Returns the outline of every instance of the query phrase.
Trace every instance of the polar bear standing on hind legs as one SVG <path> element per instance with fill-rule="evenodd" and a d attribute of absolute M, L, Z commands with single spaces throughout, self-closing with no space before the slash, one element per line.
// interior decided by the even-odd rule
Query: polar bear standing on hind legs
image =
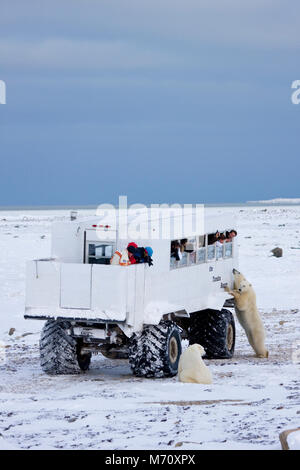
<path fill-rule="evenodd" d="M 269 354 L 265 347 L 265 336 L 264 327 L 256 305 L 256 296 L 252 286 L 239 271 L 233 268 L 234 280 L 234 290 L 231 290 L 227 287 L 224 289 L 234 297 L 235 303 L 235 311 L 239 322 L 245 331 L 249 342 L 258 357 L 263 358 L 267 358 Z"/>

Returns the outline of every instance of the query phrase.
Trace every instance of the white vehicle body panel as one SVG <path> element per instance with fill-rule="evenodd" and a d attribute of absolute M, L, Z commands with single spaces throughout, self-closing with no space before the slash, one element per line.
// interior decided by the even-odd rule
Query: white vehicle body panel
<path fill-rule="evenodd" d="M 92 270 L 92 265 L 84 264 L 62 263 L 60 267 L 60 307 L 67 309 L 71 308 L 90 309 L 91 307 L 91 292 Z"/>

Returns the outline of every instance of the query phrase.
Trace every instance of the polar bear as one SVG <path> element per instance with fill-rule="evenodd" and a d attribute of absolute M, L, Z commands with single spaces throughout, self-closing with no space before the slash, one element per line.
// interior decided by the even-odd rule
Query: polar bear
<path fill-rule="evenodd" d="M 233 268 L 234 280 L 234 290 L 231 290 L 227 287 L 224 289 L 234 297 L 235 303 L 235 311 L 239 322 L 245 331 L 249 342 L 258 357 L 268 357 L 268 352 L 265 347 L 265 336 L 264 327 L 256 305 L 256 296 L 252 286 L 240 272 Z"/>
<path fill-rule="evenodd" d="M 186 349 L 182 354 L 179 361 L 178 371 L 178 375 L 179 381 L 187 383 L 212 384 L 212 376 L 210 371 L 208 367 L 203 363 L 202 357 L 205 353 L 204 349 L 201 345 L 197 344 L 193 344 Z"/>

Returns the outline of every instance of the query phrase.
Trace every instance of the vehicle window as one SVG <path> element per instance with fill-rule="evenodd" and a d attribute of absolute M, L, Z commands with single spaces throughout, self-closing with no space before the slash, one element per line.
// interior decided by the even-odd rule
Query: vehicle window
<path fill-rule="evenodd" d="M 209 245 L 207 248 L 207 260 L 213 260 L 215 257 L 215 247 L 216 249 L 215 245 Z"/>
<path fill-rule="evenodd" d="M 177 267 L 177 263 L 179 263 L 174 259 L 176 258 L 171 257 L 170 260 L 170 268 L 173 269 Z"/>
<path fill-rule="evenodd" d="M 173 240 L 171 241 L 170 252 L 170 265 L 171 269 L 178 267 L 179 263 L 180 262 L 182 257 L 181 248 L 181 244 L 179 240 Z"/>
<path fill-rule="evenodd" d="M 195 264 L 196 264 L 196 251 L 195 251 L 189 254 L 189 263 L 190 265 Z"/>
<path fill-rule="evenodd" d="M 204 263 L 208 261 L 212 261 L 216 259 L 229 258 L 233 256 L 233 245 L 228 236 L 229 232 L 223 231 L 216 231 L 215 233 L 211 233 L 207 235 L 203 235 L 192 238 L 187 238 L 179 240 L 174 240 L 171 242 L 170 259 L 170 265 L 171 269 Z"/>
<path fill-rule="evenodd" d="M 207 241 L 208 245 L 212 245 L 216 242 L 218 235 L 219 232 L 214 233 L 208 234 L 207 238 L 208 242 Z"/>
<path fill-rule="evenodd" d="M 199 263 L 204 263 L 206 259 L 206 247 L 202 247 L 198 249 L 197 258 L 198 258 L 197 261 Z"/>
<path fill-rule="evenodd" d="M 110 264 L 110 260 L 112 256 L 113 252 L 113 245 L 100 243 L 100 244 L 93 243 L 89 243 L 88 248 L 88 263 L 91 264 Z"/>
<path fill-rule="evenodd" d="M 223 257 L 223 245 L 217 245 L 216 248 L 216 259 L 219 259 Z"/>
<path fill-rule="evenodd" d="M 187 252 L 183 252 L 182 254 L 182 258 L 181 259 L 178 263 L 179 263 L 179 266 L 187 266 L 188 262 L 188 254 Z"/>
<path fill-rule="evenodd" d="M 188 254 L 188 264 L 191 265 L 196 264 L 196 238 L 189 238 L 185 246 L 185 252 L 189 253 Z"/>
<path fill-rule="evenodd" d="M 204 247 L 205 245 L 205 235 L 202 235 L 198 237 L 198 246 L 200 247 Z"/>
<path fill-rule="evenodd" d="M 225 258 L 228 258 L 232 256 L 232 242 L 226 242 L 225 245 L 225 255 L 224 253 Z"/>
<path fill-rule="evenodd" d="M 196 237 L 188 239 L 175 240 L 171 241 L 170 254 L 170 265 L 171 269 L 187 266 L 191 264 L 196 264 L 197 260 L 196 253 Z"/>

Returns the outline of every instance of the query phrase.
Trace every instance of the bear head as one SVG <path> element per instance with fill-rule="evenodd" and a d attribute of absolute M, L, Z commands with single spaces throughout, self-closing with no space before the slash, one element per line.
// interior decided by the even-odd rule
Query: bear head
<path fill-rule="evenodd" d="M 245 279 L 243 280 L 239 283 L 238 289 L 237 289 L 240 293 L 247 292 L 251 286 L 251 284 Z"/>
<path fill-rule="evenodd" d="M 193 350 L 197 351 L 202 356 L 206 355 L 205 354 L 205 351 L 203 347 L 199 344 L 196 343 L 189 347 Z"/>
<path fill-rule="evenodd" d="M 237 270 L 235 269 L 233 269 L 234 279 L 234 289 L 239 290 L 239 287 L 242 281 L 246 281 L 246 280 L 243 274 Z"/>

